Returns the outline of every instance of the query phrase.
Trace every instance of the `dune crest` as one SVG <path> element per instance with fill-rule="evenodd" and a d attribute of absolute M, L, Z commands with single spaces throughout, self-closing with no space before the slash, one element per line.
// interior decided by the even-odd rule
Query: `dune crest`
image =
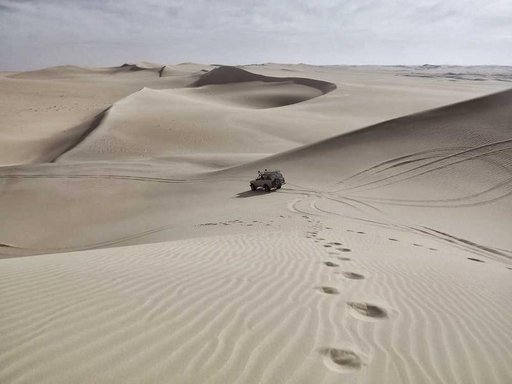
<path fill-rule="evenodd" d="M 243 69 L 231 66 L 220 66 L 204 74 L 195 82 L 191 85 L 199 87 L 206 85 L 220 85 L 236 83 L 257 81 L 269 83 L 282 82 L 289 82 L 315 88 L 319 90 L 324 94 L 332 91 L 337 88 L 335 84 L 329 82 L 313 79 L 294 77 L 277 77 L 265 76 L 249 72 Z"/>

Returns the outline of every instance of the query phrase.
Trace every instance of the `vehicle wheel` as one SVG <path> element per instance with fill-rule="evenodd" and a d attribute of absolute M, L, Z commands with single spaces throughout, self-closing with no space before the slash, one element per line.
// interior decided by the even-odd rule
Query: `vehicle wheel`
<path fill-rule="evenodd" d="M 254 184 L 250 184 L 250 187 L 252 191 L 255 191 L 257 189 L 255 185 Z"/>
<path fill-rule="evenodd" d="M 281 185 L 282 186 L 279 182 L 276 187 L 276 189 L 281 189 Z"/>
<path fill-rule="evenodd" d="M 271 189 L 270 188 L 268 184 L 266 184 L 265 183 L 264 188 L 266 192 L 270 192 Z"/>

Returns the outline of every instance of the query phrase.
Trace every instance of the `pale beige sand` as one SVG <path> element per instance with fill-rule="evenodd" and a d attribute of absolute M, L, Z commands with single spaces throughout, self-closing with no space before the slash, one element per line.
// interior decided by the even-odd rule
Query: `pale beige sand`
<path fill-rule="evenodd" d="M 379 229 L 355 222 L 320 218 L 307 219 L 285 213 L 285 217 L 255 222 L 245 221 L 230 226 L 254 224 L 248 234 L 207 237 L 175 242 L 3 260 L 0 271 L 1 291 L 0 304 L 4 313 L 0 321 L 2 340 L 0 379 L 2 383 L 141 383 L 264 383 L 287 382 L 314 383 L 363 382 L 400 383 L 506 383 L 512 373 L 510 365 L 511 272 L 501 264 L 482 257 L 486 264 L 467 260 L 471 254 L 422 236 L 389 229 Z M 324 351 L 329 348 L 343 349 L 356 355 L 336 365 Z M 338 246 L 324 247 L 339 241 L 352 252 L 337 251 Z M 279 232 L 276 227 L 298 226 L 293 233 Z M 360 279 L 346 278 L 344 271 L 362 275 Z M 325 287 L 337 289 L 338 294 L 325 293 Z M 373 312 L 353 303 L 372 305 Z M 309 230 L 318 235 L 307 239 Z"/>
<path fill-rule="evenodd" d="M 171 66 L 145 63 L 106 69 L 61 68 L 0 76 L 2 126 L 0 160 L 7 166 L 0 168 L 0 303 L 0 383 L 134 382 L 211 383 L 507 383 L 512 378 L 510 320 L 512 316 L 511 159 L 512 90 L 468 100 L 507 88 L 507 77 L 496 69 L 478 68 L 483 81 L 445 76 L 442 68 L 313 67 L 270 64 L 245 67 L 264 78 L 227 68 L 206 73 L 214 67 L 189 64 Z M 248 191 L 248 182 L 259 168 L 281 167 L 288 182 L 280 191 L 269 193 Z M 30 111 L 44 102 L 52 103 L 63 91 L 66 113 Z M 408 116 L 400 116 L 460 101 L 464 102 Z"/>
<path fill-rule="evenodd" d="M 493 80 L 485 81 L 450 81 L 440 78 L 417 78 L 402 76 L 403 69 L 374 68 L 287 66 L 267 65 L 247 68 L 268 76 L 312 78 L 337 84 L 338 88 L 322 97 L 284 107 L 257 111 L 255 107 L 276 105 L 275 99 L 289 99 L 290 92 L 280 92 L 269 84 L 265 87 L 258 86 L 258 82 L 222 86 L 214 85 L 196 89 L 183 89 L 194 82 L 213 67 L 207 65 L 187 64 L 161 67 L 162 71 L 156 69 L 160 66 L 143 64 L 101 69 L 60 67 L 25 73 L 0 73 L 0 165 L 10 165 L 51 161 L 77 141 L 100 113 L 112 105 L 129 104 L 135 100 L 144 104 L 144 94 L 153 94 L 152 100 L 148 95 L 148 104 L 158 99 L 161 103 L 169 102 L 170 111 L 182 110 L 173 121 L 165 120 L 164 128 L 151 126 L 158 138 L 162 129 L 198 129 L 200 135 L 205 127 L 193 123 L 204 123 L 211 111 L 217 125 L 221 124 L 228 129 L 233 126 L 238 132 L 255 131 L 268 139 L 280 138 L 279 150 L 292 149 L 298 144 L 306 144 L 399 116 L 463 100 L 506 88 L 509 83 Z M 303 100 L 318 95 L 318 89 L 300 90 L 297 86 L 292 89 L 291 96 L 297 100 Z M 197 109 L 210 103 L 209 112 L 201 117 Z M 144 113 L 145 109 L 135 107 L 134 113 Z M 241 152 L 235 140 L 232 150 Z M 153 121 L 166 110 L 159 109 Z M 257 153 L 275 153 L 267 149 Z M 145 87 L 151 88 L 138 93 Z M 120 100 L 130 95 L 127 100 Z"/>
<path fill-rule="evenodd" d="M 133 66 L 116 68 L 90 69 L 75 67 L 58 67 L 33 72 L 0 74 L 0 165 L 10 165 L 51 161 L 81 137 L 95 120 L 96 116 L 118 100 L 140 90 L 146 86 L 157 88 L 182 87 L 197 79 L 198 69 L 190 68 L 190 72 L 185 72 L 179 77 L 160 78 L 157 70 L 133 70 Z"/>

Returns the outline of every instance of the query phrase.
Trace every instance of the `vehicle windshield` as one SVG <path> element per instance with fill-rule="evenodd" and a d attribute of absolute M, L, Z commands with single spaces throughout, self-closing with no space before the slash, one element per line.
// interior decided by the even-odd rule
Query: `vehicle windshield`
<path fill-rule="evenodd" d="M 274 178 L 281 178 L 282 176 L 280 172 L 274 171 L 276 172 L 267 172 L 258 174 L 258 175 L 256 178 L 256 180 L 271 180 Z"/>

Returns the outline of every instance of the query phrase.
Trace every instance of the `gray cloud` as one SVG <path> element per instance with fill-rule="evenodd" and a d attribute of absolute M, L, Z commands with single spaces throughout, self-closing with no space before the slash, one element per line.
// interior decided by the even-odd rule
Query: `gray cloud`
<path fill-rule="evenodd" d="M 11 12 L 15 11 L 12 6 L 5 4 L 0 4 L 0 14 L 6 12 Z"/>
<path fill-rule="evenodd" d="M 23 69 L 62 64 L 95 65 L 113 65 L 128 61 L 146 60 L 167 63 L 185 61 L 236 63 L 263 62 L 300 62 L 334 64 L 416 64 L 427 63 L 492 64 L 511 64 L 512 40 L 512 3 L 508 0 L 415 0 L 396 0 L 391 2 L 376 0 L 283 0 L 278 2 L 269 0 L 127 0 L 122 2 L 110 0 L 0 0 L 0 69 Z"/>

